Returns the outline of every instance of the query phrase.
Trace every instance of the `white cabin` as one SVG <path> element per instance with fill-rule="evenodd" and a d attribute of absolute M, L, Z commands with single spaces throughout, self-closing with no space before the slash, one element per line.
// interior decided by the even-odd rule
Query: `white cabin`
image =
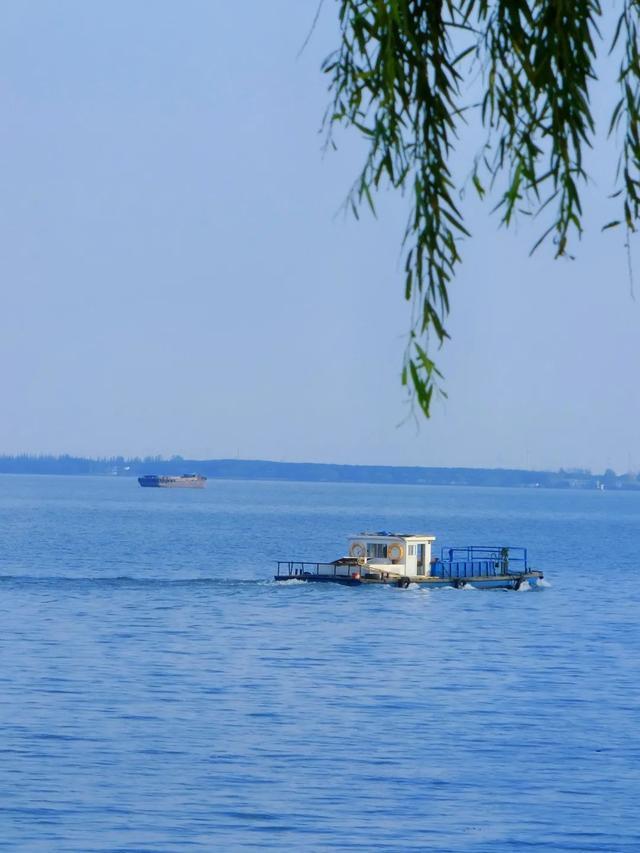
<path fill-rule="evenodd" d="M 348 556 L 357 559 L 364 572 L 387 572 L 404 576 L 431 576 L 431 548 L 436 536 L 422 534 L 396 534 L 382 531 L 373 533 L 365 532 L 348 539 Z"/>

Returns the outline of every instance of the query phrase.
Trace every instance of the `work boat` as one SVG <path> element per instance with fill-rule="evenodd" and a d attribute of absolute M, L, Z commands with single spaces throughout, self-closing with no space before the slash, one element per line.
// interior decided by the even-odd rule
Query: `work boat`
<path fill-rule="evenodd" d="M 442 548 L 440 556 L 432 556 L 432 547 L 436 536 L 421 534 L 401 534 L 382 532 L 364 532 L 348 539 L 348 555 L 327 563 L 317 562 L 277 561 L 276 581 L 301 580 L 315 582 L 330 582 L 348 585 L 383 584 L 406 587 L 412 583 L 421 584 L 428 588 L 439 587 L 463 587 L 469 584 L 481 588 L 496 588 L 519 589 L 526 583 L 533 587 L 543 579 L 543 573 L 529 568 L 526 548 L 499 546 L 471 546 Z"/>

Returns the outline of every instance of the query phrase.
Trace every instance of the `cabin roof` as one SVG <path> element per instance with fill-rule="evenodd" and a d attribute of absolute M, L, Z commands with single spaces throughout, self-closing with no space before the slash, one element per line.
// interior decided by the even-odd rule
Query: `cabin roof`
<path fill-rule="evenodd" d="M 435 540 L 436 537 L 432 534 L 408 533 L 398 533 L 386 531 L 364 531 L 349 538 L 359 538 L 366 537 L 402 539 L 406 541 L 411 540 Z"/>

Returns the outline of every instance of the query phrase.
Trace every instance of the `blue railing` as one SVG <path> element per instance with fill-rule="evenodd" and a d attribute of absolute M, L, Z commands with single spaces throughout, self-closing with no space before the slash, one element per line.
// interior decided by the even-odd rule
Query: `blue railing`
<path fill-rule="evenodd" d="M 437 577 L 468 578 L 480 576 L 492 576 L 510 574 L 520 574 L 527 571 L 527 548 L 516 547 L 492 546 L 466 546 L 464 547 L 442 548 L 440 559 L 432 564 L 431 571 L 432 575 Z"/>

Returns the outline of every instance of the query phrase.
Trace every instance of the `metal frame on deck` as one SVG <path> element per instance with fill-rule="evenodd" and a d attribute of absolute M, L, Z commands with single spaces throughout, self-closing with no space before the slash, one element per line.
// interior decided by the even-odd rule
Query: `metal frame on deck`
<path fill-rule="evenodd" d="M 472 577 L 480 575 L 518 575 L 528 572 L 527 549 L 522 547 L 488 546 L 464 546 L 462 547 L 442 547 L 440 559 L 432 564 L 432 575 L 440 577 Z M 509 568 L 515 563 L 515 570 Z"/>
<path fill-rule="evenodd" d="M 351 578 L 354 573 L 359 576 L 360 567 L 356 565 L 318 562 L 296 561 L 277 561 L 277 577 L 302 577 L 306 574 L 325 575 L 329 575 L 340 578 Z"/>

